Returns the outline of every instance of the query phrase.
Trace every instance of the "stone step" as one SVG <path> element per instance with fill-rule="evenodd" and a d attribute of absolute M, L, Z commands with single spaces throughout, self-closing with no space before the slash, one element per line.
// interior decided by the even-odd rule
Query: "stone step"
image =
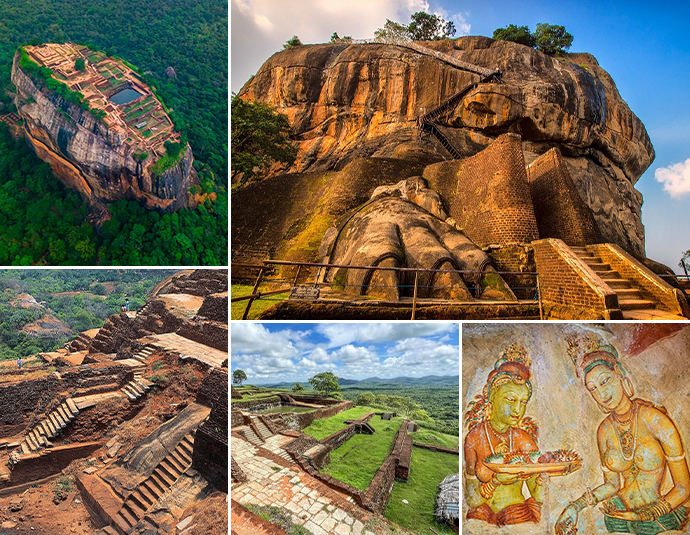
<path fill-rule="evenodd" d="M 602 278 L 602 281 L 609 286 L 613 290 L 630 288 L 632 286 L 631 282 L 627 279 L 622 278 L 618 279 L 613 278 L 605 279 Z"/>
<path fill-rule="evenodd" d="M 175 466 L 181 474 L 181 473 L 185 472 L 188 467 L 184 460 L 179 457 L 180 456 L 175 455 L 175 451 L 172 451 L 166 458 L 169 462 Z"/>
<path fill-rule="evenodd" d="M 67 398 L 66 403 L 74 415 L 78 414 L 79 410 L 77 406 L 74 401 L 70 398 Z"/>
<path fill-rule="evenodd" d="M 145 504 L 147 508 L 151 506 L 156 502 L 158 498 L 149 490 L 148 486 L 144 485 L 144 482 L 141 483 L 135 492 L 136 494 L 138 491 L 140 501 Z"/>
<path fill-rule="evenodd" d="M 30 454 L 30 450 L 26 442 L 22 440 L 21 444 L 21 448 L 23 453 L 27 455 Z"/>
<path fill-rule="evenodd" d="M 131 495 L 124 504 L 124 507 L 128 509 L 133 516 L 138 519 L 142 518 L 144 516 L 146 509 L 144 508 L 134 500 L 133 501 Z"/>
<path fill-rule="evenodd" d="M 125 387 L 120 390 L 127 396 L 130 401 L 135 401 L 137 400 L 137 396 L 132 393 L 131 392 L 126 385 Z"/>
<path fill-rule="evenodd" d="M 107 535 L 119 535 L 119 534 L 116 529 L 109 525 L 102 528 L 101 528 L 103 532 Z"/>
<path fill-rule="evenodd" d="M 66 424 L 70 423 L 73 418 L 72 417 L 71 412 L 67 411 L 64 410 L 62 406 L 59 406 L 56 410 L 62 419 Z"/>
<path fill-rule="evenodd" d="M 638 288 L 630 287 L 632 288 L 618 288 L 614 290 L 619 297 L 619 301 L 621 299 L 642 299 L 642 296 Z"/>
<path fill-rule="evenodd" d="M 172 485 L 179 477 L 182 473 L 167 459 L 165 459 L 159 463 L 158 468 L 161 472 L 165 474 L 171 482 L 170 485 Z"/>
<path fill-rule="evenodd" d="M 604 272 L 611 271 L 611 267 L 610 264 L 597 261 L 593 262 L 586 262 L 589 267 L 594 271 L 598 273 L 599 272 Z"/>
<path fill-rule="evenodd" d="M 59 411 L 55 410 L 51 412 L 51 414 L 54 418 L 62 430 L 63 429 L 67 426 L 68 421 L 65 420 L 62 416 Z"/>
<path fill-rule="evenodd" d="M 603 280 L 620 279 L 622 278 L 620 274 L 616 271 L 612 270 L 607 270 L 609 271 L 602 271 L 596 272 L 597 276 Z"/>
<path fill-rule="evenodd" d="M 169 456 L 173 457 L 180 466 L 184 467 L 184 471 L 188 468 L 191 463 L 191 457 L 189 457 L 185 451 L 184 451 L 178 446 Z"/>
<path fill-rule="evenodd" d="M 48 416 L 49 420 L 53 425 L 54 429 L 55 428 L 56 432 L 59 432 L 62 428 L 62 422 L 60 422 L 55 414 L 51 412 Z"/>
<path fill-rule="evenodd" d="M 147 486 L 158 499 L 164 493 L 167 488 L 166 484 L 154 473 L 147 479 Z"/>
<path fill-rule="evenodd" d="M 139 521 L 134 517 L 123 507 L 118 512 L 115 516 L 114 520 L 117 525 L 124 534 Z"/>
<path fill-rule="evenodd" d="M 652 301 L 641 299 L 619 299 L 619 306 L 622 311 L 632 310 L 649 309 L 656 309 L 656 304 Z"/>
<path fill-rule="evenodd" d="M 162 489 L 166 490 L 174 483 L 175 479 L 173 479 L 171 475 L 166 472 L 165 470 L 161 469 L 161 464 L 153 471 L 159 481 L 164 485 Z"/>
<path fill-rule="evenodd" d="M 185 436 L 181 442 L 180 442 L 179 446 L 191 459 L 193 452 L 193 441 L 190 436 Z"/>
<path fill-rule="evenodd" d="M 57 434 L 57 431 L 54 426 L 52 422 L 48 417 L 47 419 L 42 422 L 45 428 L 49 431 L 45 434 L 49 437 L 52 438 Z"/>

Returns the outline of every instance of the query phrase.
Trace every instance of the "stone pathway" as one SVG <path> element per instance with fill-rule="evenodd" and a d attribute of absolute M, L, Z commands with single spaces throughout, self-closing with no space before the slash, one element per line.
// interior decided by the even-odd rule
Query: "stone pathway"
<path fill-rule="evenodd" d="M 367 519 L 375 516 L 349 502 L 344 496 L 303 472 L 297 465 L 289 466 L 263 456 L 259 448 L 233 434 L 231 438 L 233 458 L 240 466 L 248 478 L 247 482 L 232 485 L 232 498 L 243 505 L 251 504 L 281 507 L 290 512 L 294 523 L 303 526 L 315 535 L 376 535 L 364 527 Z M 269 438 L 261 447 L 280 455 L 276 450 L 284 451 L 280 447 L 294 438 L 276 435 Z"/>

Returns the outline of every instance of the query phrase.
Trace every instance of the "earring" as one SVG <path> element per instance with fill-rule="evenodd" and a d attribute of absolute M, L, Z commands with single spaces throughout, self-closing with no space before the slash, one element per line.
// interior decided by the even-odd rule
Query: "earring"
<path fill-rule="evenodd" d="M 632 398 L 635 394 L 633 385 L 630 379 L 626 376 L 627 377 L 623 377 L 622 384 L 624 391 L 628 398 Z"/>
<path fill-rule="evenodd" d="M 487 420 L 487 421 L 491 419 L 493 409 L 492 404 L 490 401 L 486 406 L 485 413 L 485 420 Z"/>

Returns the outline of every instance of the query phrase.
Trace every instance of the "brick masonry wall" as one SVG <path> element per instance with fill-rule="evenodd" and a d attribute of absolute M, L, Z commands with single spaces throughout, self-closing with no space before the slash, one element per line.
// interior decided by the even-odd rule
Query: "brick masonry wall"
<path fill-rule="evenodd" d="M 555 240 L 551 239 L 547 239 L 533 242 L 536 263 L 539 275 L 540 292 L 542 300 L 596 312 L 602 319 L 606 319 L 607 311 L 611 309 L 618 309 L 617 298 L 614 294 L 606 296 L 600 295 L 566 259 Z"/>
<path fill-rule="evenodd" d="M 226 369 L 212 368 L 210 372 L 204 378 L 197 392 L 196 402 L 212 407 L 214 403 L 221 399 L 225 399 L 225 405 L 227 408 L 228 388 L 228 373 Z"/>
<path fill-rule="evenodd" d="M 195 438 L 192 458 L 194 466 L 198 469 L 200 473 L 221 490 L 227 493 L 228 483 L 228 379 L 227 370 L 221 369 L 214 369 L 204 378 L 197 394 L 197 401 L 204 400 L 205 404 L 211 406 L 211 411 L 206 421 L 198 428 Z"/>
<path fill-rule="evenodd" d="M 349 424 L 348 426 L 340 430 L 325 438 L 320 441 L 321 444 L 327 447 L 329 452 L 335 449 L 354 436 L 356 432 L 355 424 Z"/>
<path fill-rule="evenodd" d="M 491 244 L 530 243 L 539 237 L 525 165 L 520 136 L 513 134 L 502 134 L 488 147 L 474 156 L 459 161 L 445 162 L 427 167 L 423 175 L 433 189 L 439 192 L 445 201 L 450 215 L 463 230 L 467 236 L 480 246 Z"/>
<path fill-rule="evenodd" d="M 527 167 L 527 172 L 540 238 L 559 238 L 569 245 L 582 246 L 589 244 L 596 243 L 598 232 L 592 212 L 580 197 L 558 148 L 553 148 L 538 158 Z"/>
<path fill-rule="evenodd" d="M 186 321 L 177 329 L 176 334 L 197 342 L 214 348 L 220 351 L 227 352 L 229 348 L 228 335 L 228 324 L 214 321 L 200 319 L 198 315 L 195 318 Z"/>
<path fill-rule="evenodd" d="M 396 473 L 396 458 L 390 455 L 382 464 L 369 485 L 365 494 L 365 506 L 370 510 L 382 514 L 385 510 L 395 481 Z"/>

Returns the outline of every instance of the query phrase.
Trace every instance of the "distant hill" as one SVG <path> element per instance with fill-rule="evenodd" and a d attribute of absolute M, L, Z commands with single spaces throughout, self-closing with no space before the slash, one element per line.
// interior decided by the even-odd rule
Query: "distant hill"
<path fill-rule="evenodd" d="M 393 388 L 397 385 L 412 386 L 440 387 L 445 386 L 457 386 L 459 383 L 459 376 L 447 376 L 429 375 L 422 377 L 407 377 L 385 378 L 373 377 L 362 380 L 339 378 L 338 382 L 341 387 L 361 389 L 374 388 Z M 260 385 L 264 387 L 283 388 L 292 386 L 295 382 L 282 382 Z M 305 385 L 309 385 L 305 379 L 304 381 L 297 381 Z"/>

